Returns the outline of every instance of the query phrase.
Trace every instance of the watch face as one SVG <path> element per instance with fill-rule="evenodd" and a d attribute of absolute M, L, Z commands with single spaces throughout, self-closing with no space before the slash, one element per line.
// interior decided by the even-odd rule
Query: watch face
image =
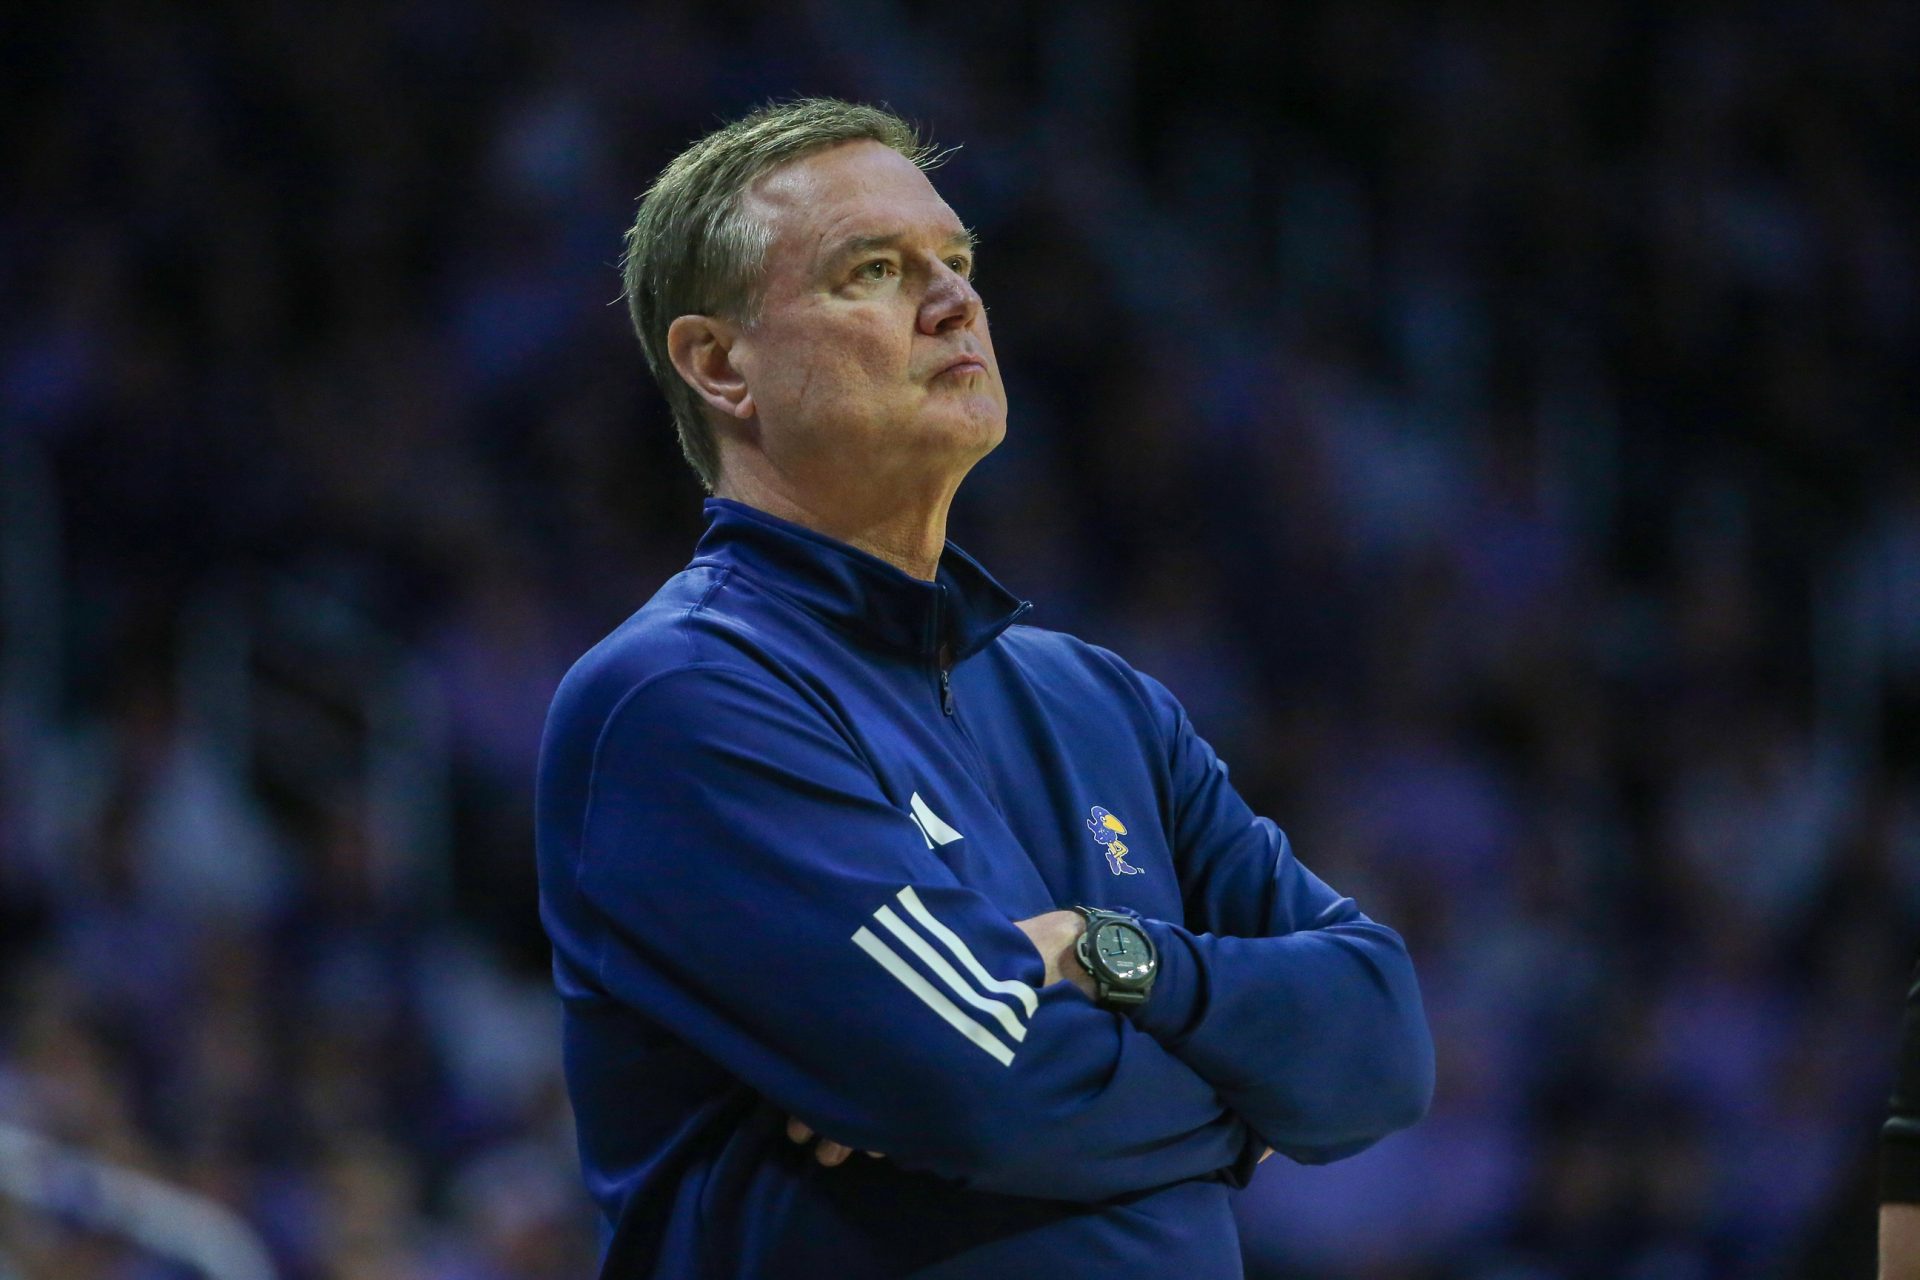
<path fill-rule="evenodd" d="M 1100 956 L 1115 980 L 1123 982 L 1144 980 L 1152 973 L 1153 960 L 1143 937 L 1134 928 L 1116 923 L 1102 925 L 1096 936 L 1096 946 Z"/>

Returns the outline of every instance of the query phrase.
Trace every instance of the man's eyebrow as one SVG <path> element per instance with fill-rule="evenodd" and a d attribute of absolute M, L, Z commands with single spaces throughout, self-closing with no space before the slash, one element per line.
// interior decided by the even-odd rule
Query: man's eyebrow
<path fill-rule="evenodd" d="M 854 236 L 842 242 L 827 256 L 826 261 L 835 262 L 877 250 L 894 248 L 910 237 L 903 233 L 895 232 Z M 963 227 L 956 230 L 942 242 L 942 249 L 962 249 L 971 254 L 975 249 L 978 240 L 972 230 Z"/>

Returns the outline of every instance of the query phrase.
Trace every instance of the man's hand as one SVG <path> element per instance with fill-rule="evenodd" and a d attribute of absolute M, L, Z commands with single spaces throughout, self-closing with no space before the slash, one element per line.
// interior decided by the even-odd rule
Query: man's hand
<path fill-rule="evenodd" d="M 824 1166 L 833 1167 L 843 1163 L 853 1152 L 851 1148 L 821 1136 L 815 1148 L 815 1158 Z M 804 1144 L 815 1137 L 814 1131 L 795 1116 L 789 1119 L 786 1128 L 787 1136 L 797 1144 Z M 874 1158 L 884 1158 L 883 1153 L 868 1150 L 867 1155 Z"/>
<path fill-rule="evenodd" d="M 1093 978 L 1081 963 L 1075 949 L 1084 928 L 1084 916 L 1070 909 L 1060 909 L 1014 923 L 1027 935 L 1046 965 L 1044 986 L 1064 979 L 1070 981 L 1090 999 L 1095 999 L 1097 991 Z"/>

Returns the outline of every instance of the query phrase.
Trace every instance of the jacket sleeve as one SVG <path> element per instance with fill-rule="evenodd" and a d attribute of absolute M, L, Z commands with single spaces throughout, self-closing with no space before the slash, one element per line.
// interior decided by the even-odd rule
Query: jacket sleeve
<path fill-rule="evenodd" d="M 1090 1004 L 1067 982 L 1042 988 L 1044 964 L 1024 933 L 984 897 L 959 883 L 822 707 L 756 673 L 696 665 L 657 676 L 631 690 L 608 717 L 595 749 L 576 878 L 588 962 L 606 992 L 664 1025 L 780 1107 L 834 1140 L 982 1190 L 1087 1203 L 1253 1163 L 1259 1147 L 1206 1081 L 1127 1021 Z"/>
<path fill-rule="evenodd" d="M 1226 766 L 1192 727 L 1180 705 L 1164 687 L 1143 676 L 1170 743 L 1173 845 L 1188 916 L 1186 924 L 1146 921 L 1163 964 L 1151 999 L 1135 1013 L 1135 1021 L 1216 1087 L 1224 1101 L 1280 1152 L 1302 1163 L 1321 1163 L 1349 1156 L 1423 1117 L 1432 1098 L 1434 1049 L 1405 943 L 1393 930 L 1368 918 L 1297 860 L 1283 831 L 1251 811 L 1228 780 Z"/>

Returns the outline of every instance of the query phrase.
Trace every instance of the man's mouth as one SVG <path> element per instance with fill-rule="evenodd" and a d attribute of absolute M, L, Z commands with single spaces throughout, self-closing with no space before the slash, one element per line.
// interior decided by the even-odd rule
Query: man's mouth
<path fill-rule="evenodd" d="M 973 356 L 966 356 L 958 359 L 944 367 L 934 376 L 938 377 L 949 374 L 962 375 L 975 372 L 985 372 L 986 366 L 980 358 Z"/>

